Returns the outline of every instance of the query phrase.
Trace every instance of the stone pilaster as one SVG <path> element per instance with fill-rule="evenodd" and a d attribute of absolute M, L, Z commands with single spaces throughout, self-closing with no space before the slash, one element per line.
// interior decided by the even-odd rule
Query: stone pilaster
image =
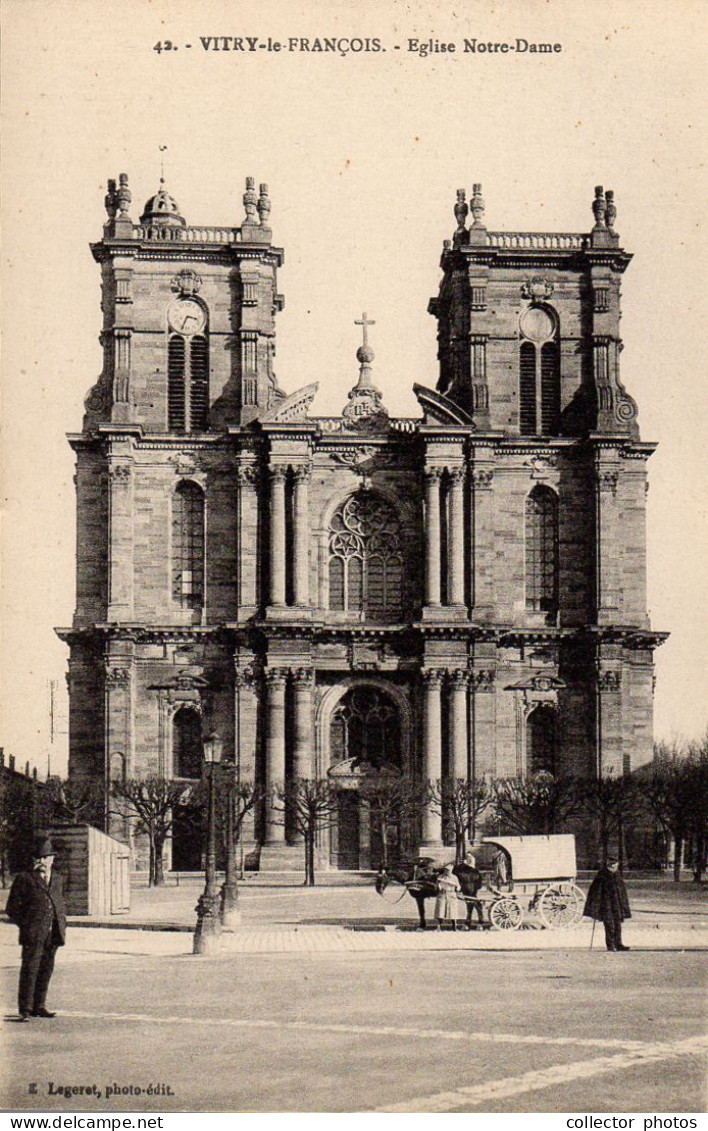
<path fill-rule="evenodd" d="M 471 709 L 472 723 L 472 757 L 471 776 L 478 778 L 488 774 L 495 778 L 498 772 L 496 746 L 496 716 L 495 673 L 493 668 L 476 668 L 470 674 Z"/>
<path fill-rule="evenodd" d="M 312 720 L 312 702 L 313 674 L 311 669 L 301 668 L 293 671 L 294 697 L 294 713 L 293 778 L 313 778 L 314 742 Z"/>
<path fill-rule="evenodd" d="M 597 678 L 597 773 L 603 776 L 611 773 L 615 776 L 622 773 L 623 766 L 622 719 L 622 668 L 615 664 L 611 666 L 601 659 L 598 663 Z"/>
<path fill-rule="evenodd" d="M 456 670 L 450 673 L 449 694 L 449 776 L 453 779 L 468 780 L 468 704 L 467 700 L 468 672 L 464 670 Z"/>
<path fill-rule="evenodd" d="M 439 669 L 425 669 L 423 673 L 423 755 L 422 776 L 424 782 L 435 782 L 442 777 L 442 685 L 445 672 Z M 442 817 L 426 805 L 423 812 L 422 847 L 442 846 Z"/>
<path fill-rule="evenodd" d="M 106 833 L 125 839 L 128 827 L 125 817 L 118 813 L 111 815 L 109 801 L 110 781 L 130 778 L 133 764 L 132 739 L 132 662 L 127 656 L 107 657 L 105 664 L 105 716 L 106 720 L 105 761 Z"/>
<path fill-rule="evenodd" d="M 251 666 L 243 666 L 236 661 L 234 669 L 234 743 L 233 760 L 237 768 L 237 775 L 239 782 L 256 784 L 258 775 L 256 761 L 258 699 L 257 693 L 256 674 Z M 252 810 L 246 815 L 241 828 L 241 844 L 243 852 L 248 852 L 253 848 L 256 838 L 255 822 L 256 812 Z"/>
<path fill-rule="evenodd" d="M 492 620 L 494 605 L 494 571 L 495 567 L 494 550 L 493 472 L 491 468 L 475 468 L 472 473 L 472 537 L 471 560 L 471 602 L 474 620 Z"/>
<path fill-rule="evenodd" d="M 285 843 L 285 830 L 282 815 L 274 805 L 274 791 L 285 784 L 285 708 L 287 671 L 279 669 L 271 669 L 266 672 L 267 693 L 266 712 L 266 757 L 265 772 L 266 802 L 266 843 L 275 844 Z"/>
<path fill-rule="evenodd" d="M 621 616 L 621 598 L 618 549 L 620 542 L 618 523 L 617 490 L 619 474 L 616 451 L 601 449 L 597 452 L 595 461 L 596 483 L 595 489 L 596 495 L 596 620 L 599 625 L 616 623 Z"/>
<path fill-rule="evenodd" d="M 259 605 L 258 590 L 258 489 L 259 473 L 256 464 L 243 464 L 238 466 L 238 507 L 237 588 L 238 620 L 248 619 L 254 615 Z"/>
<path fill-rule="evenodd" d="M 109 529 L 108 552 L 108 621 L 131 621 L 133 616 L 133 476 L 131 463 L 110 457 L 108 465 L 108 519 Z"/>

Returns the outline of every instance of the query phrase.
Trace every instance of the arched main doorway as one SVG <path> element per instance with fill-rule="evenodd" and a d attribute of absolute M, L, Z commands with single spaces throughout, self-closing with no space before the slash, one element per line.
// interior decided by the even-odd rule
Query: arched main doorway
<path fill-rule="evenodd" d="M 386 797 L 394 792 L 405 768 L 403 735 L 404 729 L 399 703 L 383 686 L 365 683 L 350 687 L 334 706 L 329 719 L 329 775 L 337 791 L 338 800 L 330 838 L 330 863 L 334 868 L 351 870 L 378 868 L 383 861 L 397 855 L 404 830 L 390 803 L 385 818 Z"/>

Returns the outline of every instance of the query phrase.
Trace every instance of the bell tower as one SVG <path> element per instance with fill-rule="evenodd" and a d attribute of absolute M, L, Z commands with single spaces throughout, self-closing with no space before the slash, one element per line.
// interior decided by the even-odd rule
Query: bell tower
<path fill-rule="evenodd" d="M 257 196 L 253 178 L 247 178 L 243 202 L 246 214 L 240 228 L 189 226 L 161 179 L 159 191 L 147 201 L 137 224 L 130 217 L 131 194 L 126 173 L 109 182 L 105 203 L 108 216 L 102 240 L 90 249 L 102 269 L 103 370 L 86 403 L 86 426 L 138 425 L 146 431 L 190 434 L 222 429 L 228 425 L 246 424 L 281 398 L 273 368 L 275 349 L 275 316 L 284 303 L 277 291 L 277 269 L 283 262 L 283 250 L 273 247 L 269 220 L 271 204 L 265 183 Z"/>
<path fill-rule="evenodd" d="M 465 190 L 458 190 L 454 211 L 457 224 L 452 240 L 446 240 L 441 261 L 443 275 L 438 296 L 430 301 L 429 310 L 438 320 L 439 391 L 470 414 L 478 430 L 540 438 L 602 434 L 638 439 L 637 406 L 620 382 L 620 282 L 632 256 L 623 250 L 614 227 L 617 212 L 613 193 L 597 186 L 592 206 L 595 223 L 589 234 L 495 231 L 487 230 L 481 184 L 475 184 L 468 207 Z"/>

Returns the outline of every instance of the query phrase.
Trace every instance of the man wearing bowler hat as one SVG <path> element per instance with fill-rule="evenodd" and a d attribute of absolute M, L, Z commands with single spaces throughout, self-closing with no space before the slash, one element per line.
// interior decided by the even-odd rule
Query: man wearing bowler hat
<path fill-rule="evenodd" d="M 65 943 L 66 915 L 62 877 L 53 867 L 55 854 L 50 838 L 45 834 L 38 834 L 34 841 L 32 870 L 18 874 L 13 881 L 6 908 L 7 916 L 20 928 L 19 940 L 22 952 L 18 999 L 19 1020 L 25 1022 L 31 1017 L 51 1018 L 56 1015 L 46 1008 L 46 996 L 54 965 L 56 950 Z"/>

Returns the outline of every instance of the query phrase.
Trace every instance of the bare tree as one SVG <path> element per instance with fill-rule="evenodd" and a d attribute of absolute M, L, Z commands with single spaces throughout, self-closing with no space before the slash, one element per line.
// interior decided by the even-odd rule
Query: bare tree
<path fill-rule="evenodd" d="M 383 767 L 368 772 L 360 781 L 359 796 L 369 804 L 372 828 L 376 828 L 380 831 L 381 843 L 381 867 L 386 868 L 389 864 L 389 831 L 393 829 L 398 830 L 418 812 L 423 795 L 423 790 L 419 782 Z"/>
<path fill-rule="evenodd" d="M 643 785 L 643 791 L 664 833 L 674 840 L 673 879 L 679 883 L 684 845 L 690 842 L 694 852 L 694 878 L 700 883 L 705 869 L 706 839 L 708 832 L 708 785 L 706 781 L 708 774 L 708 741 L 704 739 L 686 749 L 678 740 L 656 743 L 652 775 Z"/>
<path fill-rule="evenodd" d="M 440 779 L 428 782 L 425 799 L 430 808 L 453 827 L 455 838 L 456 863 L 461 863 L 465 855 L 468 836 L 474 841 L 479 817 L 492 805 L 493 793 L 491 785 L 486 779 L 473 779 L 469 781 L 462 778 L 455 779 Z"/>
<path fill-rule="evenodd" d="M 585 799 L 583 783 L 578 779 L 571 777 L 556 777 L 544 770 L 532 777 L 500 779 L 494 783 L 494 796 L 493 805 L 495 817 L 500 826 L 500 831 L 518 835 L 548 835 L 558 832 L 567 819 L 582 811 Z"/>
<path fill-rule="evenodd" d="M 184 783 L 166 779 L 157 775 L 141 779 L 129 778 L 112 782 L 112 796 L 123 801 L 137 820 L 137 830 L 146 834 L 149 845 L 149 886 L 160 886 L 164 884 L 163 852 L 165 843 L 172 829 L 175 809 L 190 802 L 193 788 Z"/>
<path fill-rule="evenodd" d="M 630 774 L 613 775 L 609 773 L 602 776 L 586 780 L 584 784 L 585 805 L 588 815 L 596 819 L 598 824 L 599 844 L 601 859 L 604 865 L 607 861 L 612 839 L 616 837 L 617 855 L 621 871 L 625 862 L 626 854 L 625 850 L 626 832 L 631 821 L 639 816 L 643 806 L 643 798 L 641 788 L 637 780 Z"/>
<path fill-rule="evenodd" d="M 58 777 L 51 777 L 44 786 L 47 807 L 51 810 L 50 824 L 56 821 L 66 821 L 73 824 L 86 823 L 96 826 L 102 826 L 105 800 L 103 783 L 95 778 L 71 778 L 63 780 Z"/>
<path fill-rule="evenodd" d="M 331 826 L 338 805 L 338 795 L 328 778 L 298 778 L 275 790 L 276 810 L 280 812 L 282 824 L 291 820 L 293 829 L 303 837 L 305 853 L 305 886 L 315 886 L 315 846 L 318 832 Z"/>
<path fill-rule="evenodd" d="M 699 741 L 689 743 L 688 754 L 691 767 L 694 788 L 693 793 L 693 803 L 689 817 L 689 828 L 692 841 L 693 882 L 701 883 L 708 864 L 708 730 Z"/>

